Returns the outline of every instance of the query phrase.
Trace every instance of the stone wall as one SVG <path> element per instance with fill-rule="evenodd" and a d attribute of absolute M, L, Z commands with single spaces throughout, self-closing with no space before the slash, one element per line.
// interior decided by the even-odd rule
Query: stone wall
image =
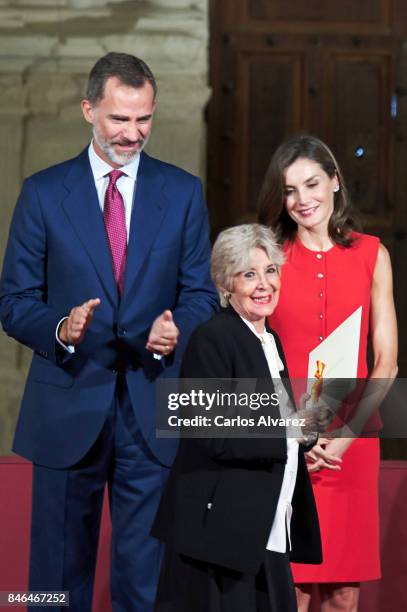
<path fill-rule="evenodd" d="M 127 0 L 0 0 L 0 169 L 2 221 L 0 225 L 0 254 L 4 251 L 10 219 L 23 178 L 42 168 L 77 154 L 90 138 L 89 126 L 83 121 L 79 104 L 84 92 L 87 74 L 97 58 L 112 50 L 135 54 L 146 60 L 158 80 L 158 102 L 152 136 L 147 151 L 155 156 L 179 165 L 203 178 L 205 173 L 205 129 L 203 111 L 209 97 L 207 47 L 208 31 L 207 0 Z M 29 351 L 0 333 L 0 455 L 8 453 L 27 369 L 31 356 Z"/>

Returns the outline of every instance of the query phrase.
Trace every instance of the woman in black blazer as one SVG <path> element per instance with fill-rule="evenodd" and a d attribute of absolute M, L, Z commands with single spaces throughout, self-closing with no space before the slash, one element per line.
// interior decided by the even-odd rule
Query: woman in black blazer
<path fill-rule="evenodd" d="M 151 533 L 166 543 L 166 551 L 160 577 L 155 612 L 293 612 L 297 610 L 289 561 L 320 564 L 322 558 L 318 522 L 313 495 L 303 455 L 310 447 L 284 437 L 233 437 L 229 430 L 223 438 L 182 439 Z M 215 243 L 212 256 L 212 274 L 225 308 L 193 333 L 184 354 L 181 378 L 257 379 L 257 392 L 267 380 L 267 393 L 274 390 L 271 379 L 281 379 L 286 394 L 292 396 L 282 348 L 278 338 L 266 327 L 266 318 L 276 307 L 280 285 L 279 267 L 283 260 L 271 229 L 255 224 L 233 227 L 221 233 Z M 273 416 L 280 414 L 270 407 Z"/>

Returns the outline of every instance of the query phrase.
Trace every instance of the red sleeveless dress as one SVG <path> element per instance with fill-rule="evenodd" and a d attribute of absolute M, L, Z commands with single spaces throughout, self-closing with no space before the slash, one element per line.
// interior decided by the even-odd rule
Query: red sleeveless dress
<path fill-rule="evenodd" d="M 358 308 L 362 305 L 362 310 L 357 377 L 365 379 L 368 375 L 366 357 L 372 280 L 380 239 L 364 234 L 353 234 L 356 239 L 350 249 L 335 245 L 327 252 L 310 251 L 297 239 L 284 245 L 286 261 L 282 269 L 282 283 L 278 306 L 268 322 L 281 338 L 291 379 L 307 378 L 309 353 Z M 322 539 L 323 561 L 321 565 L 292 564 L 294 579 L 296 583 L 347 582 L 367 581 L 380 578 L 378 495 L 379 449 L 379 438 L 366 437 L 355 440 L 343 456 L 342 470 L 338 472 L 323 470 L 311 476 L 319 516 Z"/>

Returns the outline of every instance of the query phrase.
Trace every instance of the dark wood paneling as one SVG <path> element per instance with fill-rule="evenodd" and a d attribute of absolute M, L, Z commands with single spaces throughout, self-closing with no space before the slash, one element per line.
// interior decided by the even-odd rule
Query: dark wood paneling
<path fill-rule="evenodd" d="M 395 89 L 397 105 L 396 109 L 397 115 L 394 119 L 394 128 L 395 132 L 394 145 L 394 215 L 393 236 L 393 248 L 391 252 L 394 272 L 394 283 L 400 343 L 399 360 L 399 370 L 402 375 L 407 376 L 407 276 L 406 272 L 407 252 L 407 45 L 401 43 L 396 63 L 396 85 Z M 406 22 L 407 24 L 407 3 L 404 2 Z"/>
<path fill-rule="evenodd" d="M 269 21 L 292 22 L 315 22 L 319 23 L 334 22 L 342 23 L 357 22 L 364 24 L 368 22 L 377 23 L 387 22 L 387 7 L 389 3 L 385 0 L 372 0 L 368 2 L 349 0 L 308 0 L 304 3 L 304 0 L 272 0 L 248 0 L 248 12 L 249 18 Z"/>
<path fill-rule="evenodd" d="M 370 216 L 375 216 L 375 224 L 389 225 L 391 220 L 392 183 L 390 170 L 392 158 L 392 127 L 391 123 L 392 55 L 386 56 L 365 55 L 339 52 L 330 54 L 325 72 L 326 84 L 324 89 L 325 109 L 325 134 L 333 149 L 337 153 L 348 184 L 354 205 L 369 220 Z"/>
<path fill-rule="evenodd" d="M 234 2 L 235 8 L 235 21 L 241 28 L 274 31 L 308 32 L 313 33 L 316 29 L 321 32 L 341 33 L 339 32 L 359 34 L 362 28 L 365 33 L 377 34 L 390 32 L 395 22 L 394 17 L 393 0 L 337 0 L 275 0 L 226 0 L 226 4 Z"/>
<path fill-rule="evenodd" d="M 247 159 L 247 171 L 241 175 L 247 180 L 242 190 L 243 200 L 243 210 L 246 206 L 249 212 L 255 213 L 258 194 L 270 157 L 270 152 L 275 149 L 287 133 L 298 130 L 301 125 L 301 107 L 300 98 L 303 87 L 303 57 L 299 54 L 287 54 L 272 53 L 265 55 L 244 55 L 242 69 L 245 74 L 244 79 L 247 83 L 246 92 L 248 112 L 241 117 L 244 130 L 242 151 Z"/>

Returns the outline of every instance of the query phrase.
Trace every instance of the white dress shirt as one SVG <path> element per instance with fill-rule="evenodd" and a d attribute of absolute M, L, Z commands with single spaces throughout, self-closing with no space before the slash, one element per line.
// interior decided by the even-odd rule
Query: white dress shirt
<path fill-rule="evenodd" d="M 287 437 L 287 462 L 285 466 L 284 475 L 276 510 L 273 522 L 266 547 L 268 550 L 283 553 L 287 551 L 287 534 L 291 551 L 290 529 L 290 525 L 292 513 L 292 507 L 291 503 L 295 486 L 298 467 L 298 442 L 296 438 Z M 258 333 L 251 322 L 241 317 L 242 319 L 255 335 L 260 339 L 268 365 L 271 377 L 274 382 L 274 386 L 280 397 L 280 408 L 288 406 L 288 395 L 281 381 L 280 371 L 284 370 L 284 366 L 278 353 L 277 347 L 273 335 L 265 330 L 261 333 Z M 281 410 L 281 417 L 290 416 Z"/>

